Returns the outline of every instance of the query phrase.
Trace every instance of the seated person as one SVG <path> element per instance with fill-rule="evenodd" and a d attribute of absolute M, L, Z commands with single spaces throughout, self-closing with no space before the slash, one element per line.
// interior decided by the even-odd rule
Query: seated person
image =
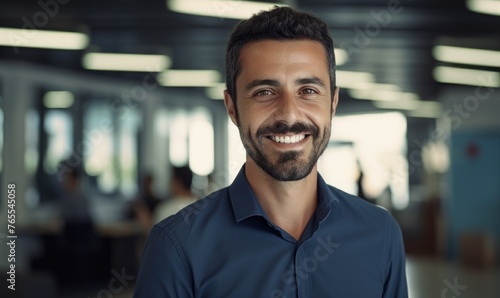
<path fill-rule="evenodd" d="M 173 167 L 172 172 L 172 177 L 170 183 L 170 187 L 172 198 L 166 201 L 159 204 L 156 209 L 154 214 L 155 222 L 159 222 L 167 217 L 176 213 L 182 209 L 190 204 L 195 202 L 197 198 L 193 194 L 191 190 L 191 186 L 193 177 L 193 173 L 187 165 L 183 167 Z"/>

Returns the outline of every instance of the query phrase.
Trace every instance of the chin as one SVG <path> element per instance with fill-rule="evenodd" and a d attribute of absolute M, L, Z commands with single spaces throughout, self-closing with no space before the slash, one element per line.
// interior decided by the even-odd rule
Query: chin
<path fill-rule="evenodd" d="M 305 161 L 301 162 L 293 161 L 288 161 L 284 162 L 279 162 L 272 164 L 267 163 L 265 164 L 259 164 L 259 167 L 265 171 L 268 175 L 275 179 L 279 181 L 297 181 L 303 179 L 309 175 L 312 171 L 314 167 L 315 163 Z"/>

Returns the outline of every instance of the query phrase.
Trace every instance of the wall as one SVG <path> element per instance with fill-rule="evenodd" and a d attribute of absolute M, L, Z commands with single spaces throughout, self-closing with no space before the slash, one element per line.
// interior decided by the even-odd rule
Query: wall
<path fill-rule="evenodd" d="M 466 232 L 476 232 L 494 235 L 497 242 L 497 259 L 500 254 L 499 246 L 500 238 L 500 122 L 498 115 L 500 108 L 500 90 L 481 87 L 473 88 L 460 88 L 450 87 L 443 92 L 440 99 L 444 107 L 444 113 L 450 120 L 451 135 L 448 141 L 450 148 L 450 168 L 447 175 L 448 187 L 444 203 L 448 238 L 448 255 L 455 260 L 459 255 L 459 241 L 460 235 Z"/>
<path fill-rule="evenodd" d="M 452 167 L 449 175 L 451 190 L 447 208 L 449 215 L 449 222 L 451 246 L 450 254 L 454 257 L 458 254 L 456 249 L 459 237 L 461 233 L 472 231 L 482 233 L 491 233 L 500 241 L 500 133 L 463 132 L 451 135 L 451 161 Z"/>

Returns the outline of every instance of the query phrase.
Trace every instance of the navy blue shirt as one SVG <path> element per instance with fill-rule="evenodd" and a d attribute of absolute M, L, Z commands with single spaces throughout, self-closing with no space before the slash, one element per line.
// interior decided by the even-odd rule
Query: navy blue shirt
<path fill-rule="evenodd" d="M 379 297 L 390 298 L 408 297 L 405 273 L 405 258 L 401 232 L 396 222 L 385 210 L 330 186 L 318 174 L 318 207 L 299 241 L 271 222 L 254 195 L 242 169 L 232 185 L 216 192 L 160 222 L 152 228 L 144 250 L 134 296 L 144 298 L 175 297 L 260 297 L 315 297 L 360 298 Z"/>

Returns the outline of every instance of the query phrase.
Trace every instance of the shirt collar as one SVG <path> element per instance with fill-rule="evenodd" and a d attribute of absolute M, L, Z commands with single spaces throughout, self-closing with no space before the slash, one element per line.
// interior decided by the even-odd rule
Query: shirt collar
<path fill-rule="evenodd" d="M 318 206 L 316 212 L 316 219 L 319 224 L 326 219 L 331 212 L 333 204 L 339 201 L 335 194 L 327 184 L 318 172 Z M 338 207 L 338 204 L 334 205 Z"/>
<path fill-rule="evenodd" d="M 241 221 L 252 216 L 264 216 L 264 215 L 256 198 L 252 189 L 251 188 L 245 175 L 245 165 L 243 165 L 235 179 L 229 188 L 229 192 L 230 198 L 235 216 L 237 222 Z"/>
<path fill-rule="evenodd" d="M 245 165 L 243 165 L 235 179 L 229 188 L 230 199 L 235 217 L 237 222 L 239 222 L 247 218 L 254 216 L 259 216 L 266 217 L 262 209 L 251 188 L 245 175 Z M 318 173 L 318 206 L 316 212 L 316 218 L 317 222 L 321 222 L 331 213 L 331 207 L 333 202 L 338 202 L 337 198 L 320 175 Z"/>

